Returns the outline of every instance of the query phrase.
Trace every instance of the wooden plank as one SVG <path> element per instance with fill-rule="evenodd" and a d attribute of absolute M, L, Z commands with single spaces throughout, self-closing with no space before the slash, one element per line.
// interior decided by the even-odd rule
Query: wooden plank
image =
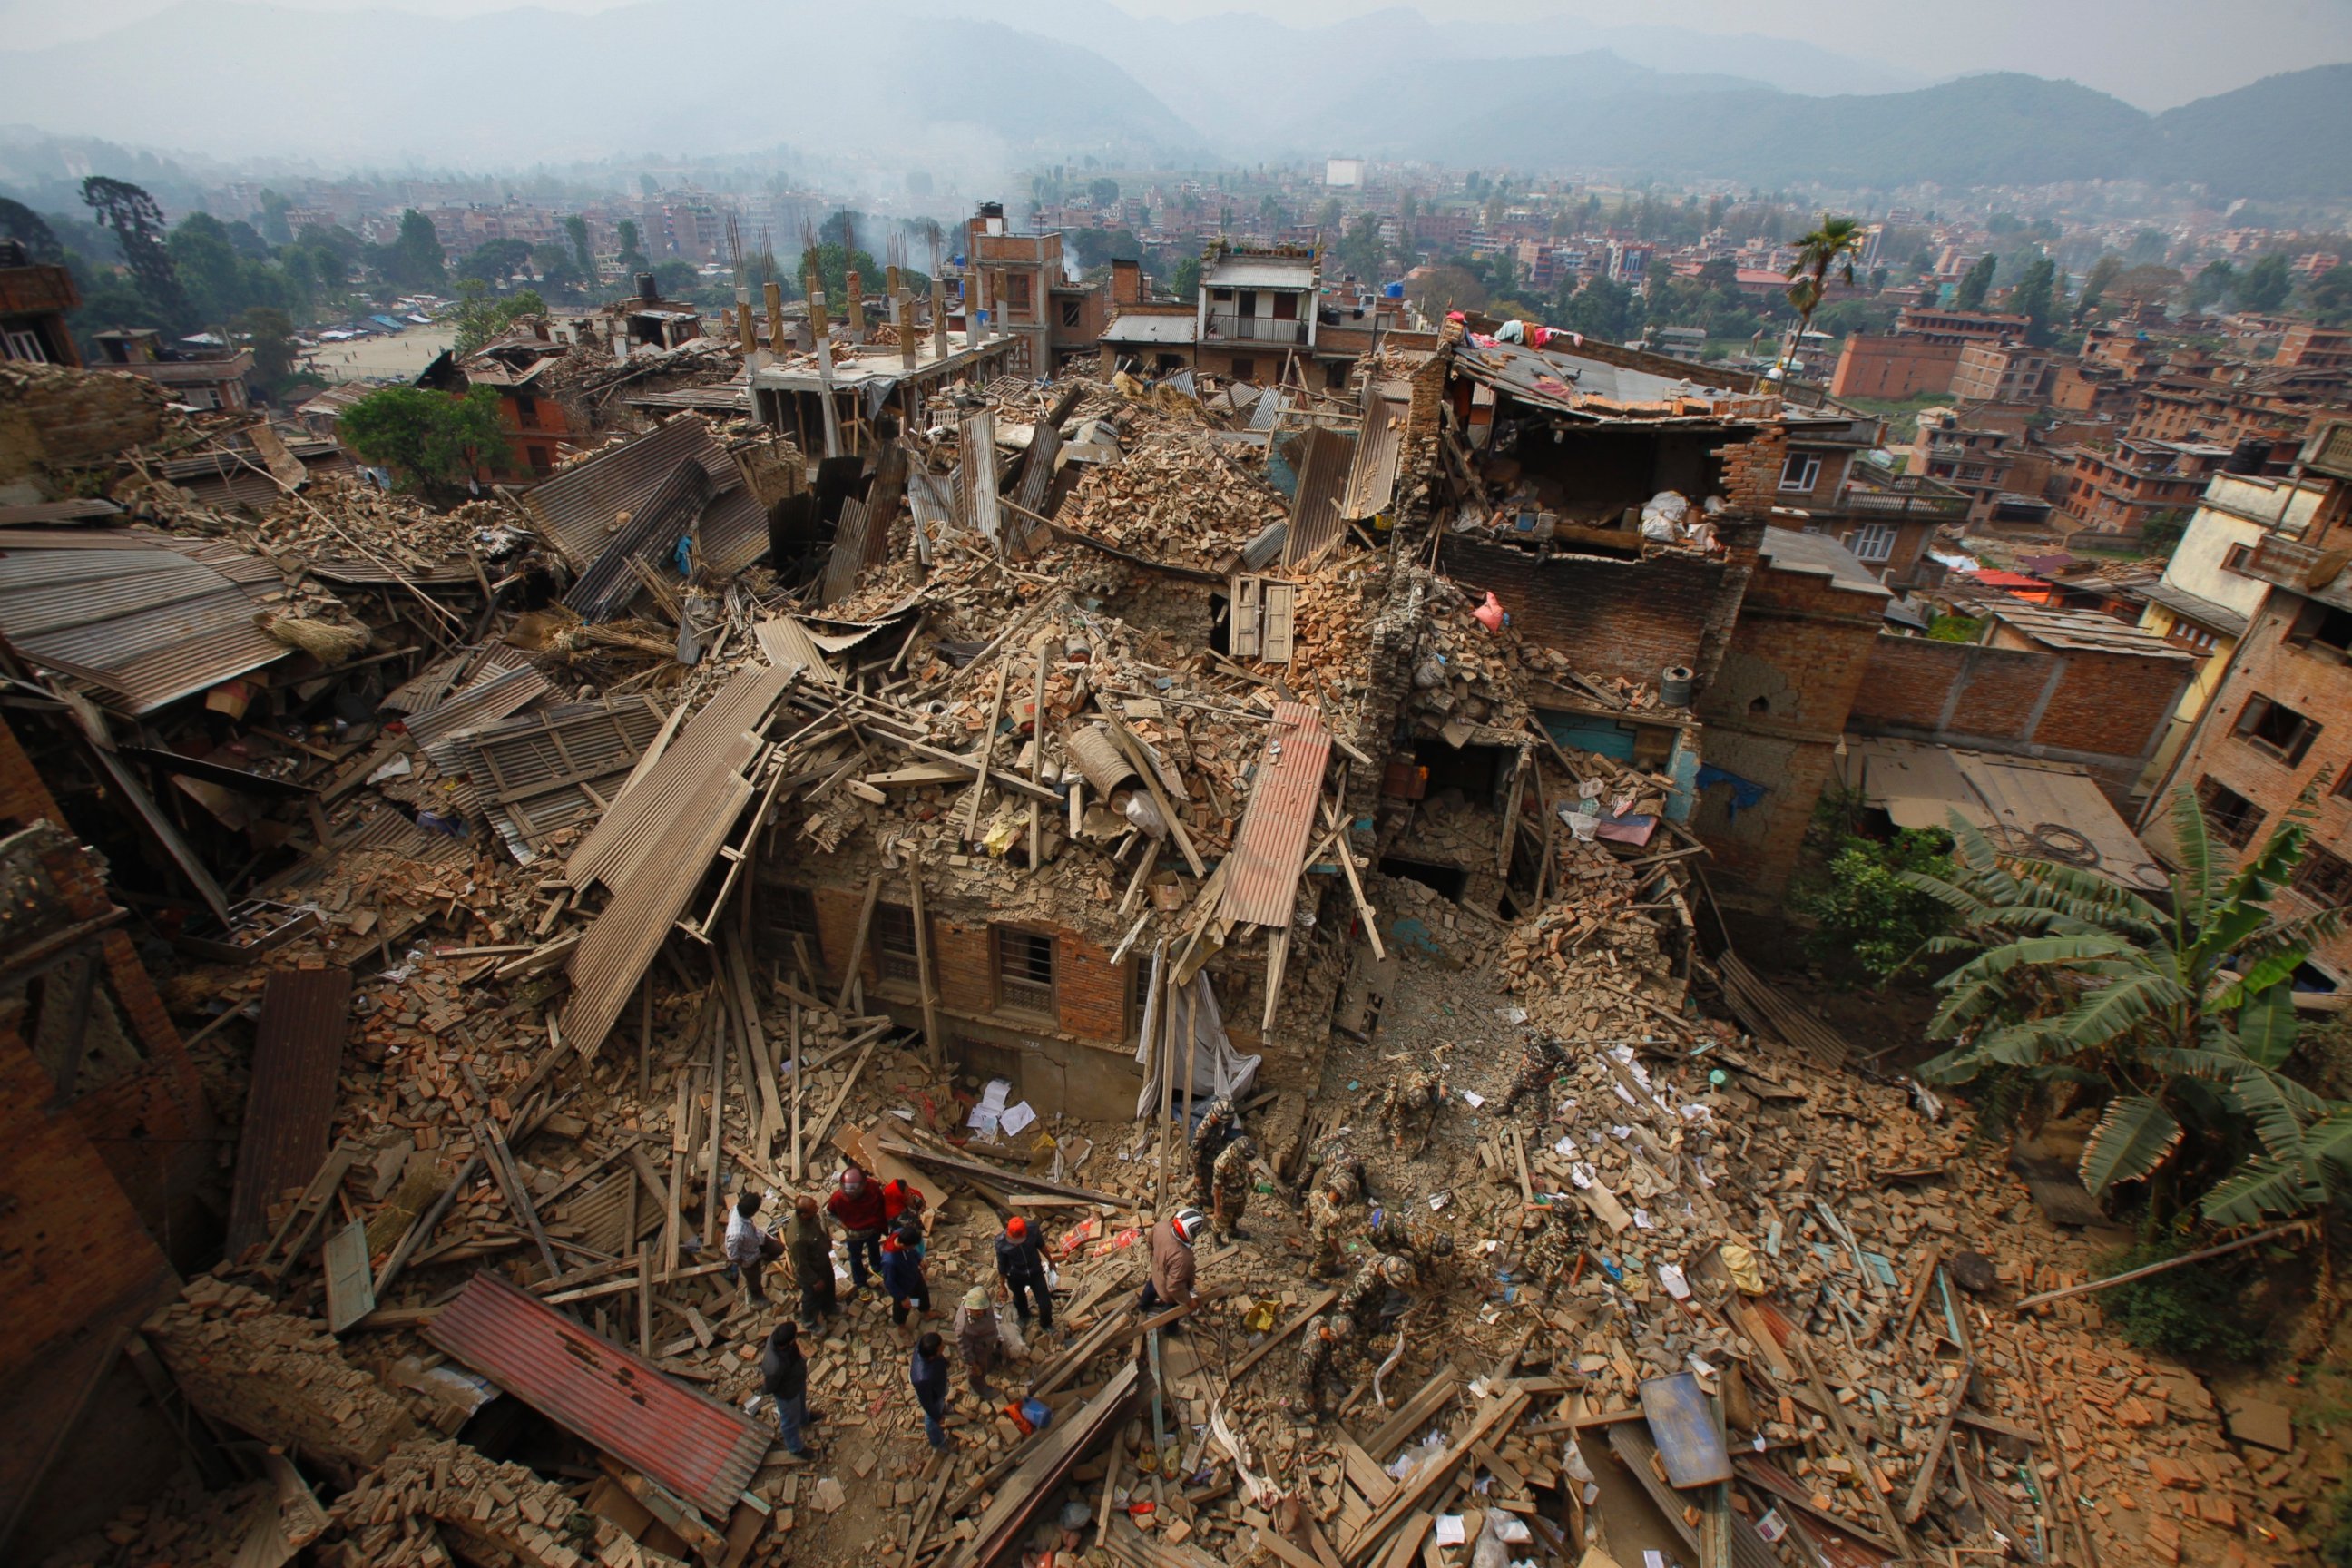
<path fill-rule="evenodd" d="M 881 1150 L 904 1159 L 973 1176 L 992 1183 L 1001 1183 L 1116 1206 L 1126 1207 L 1129 1200 L 1115 1194 L 1057 1183 L 1014 1169 L 992 1165 L 915 1146 L 884 1135 L 875 1142 Z"/>
<path fill-rule="evenodd" d="M 331 1235 L 324 1248 L 324 1267 L 330 1332 L 340 1333 L 375 1309 L 375 1296 L 364 1219 L 355 1218 L 347 1226 Z"/>
<path fill-rule="evenodd" d="M 1471 1445 L 1486 1438 L 1489 1432 L 1516 1419 L 1528 1405 L 1528 1395 L 1513 1389 L 1503 1397 L 1487 1403 L 1463 1435 L 1450 1442 L 1442 1453 L 1417 1468 L 1365 1526 L 1342 1545 L 1342 1563 L 1352 1565 L 1362 1561 L 1373 1546 L 1453 1475 L 1468 1454 Z"/>
<path fill-rule="evenodd" d="M 869 877 L 852 946 L 834 1008 L 836 1014 L 847 1014 L 852 987 L 859 976 L 875 910 L 877 907 L 882 881 L 881 873 L 876 872 Z"/>
<path fill-rule="evenodd" d="M 1444 1363 L 1433 1372 L 1420 1390 L 1409 1399 L 1361 1445 L 1377 1460 L 1384 1460 L 1405 1438 L 1422 1428 L 1460 1389 L 1460 1372 L 1450 1363 Z"/>

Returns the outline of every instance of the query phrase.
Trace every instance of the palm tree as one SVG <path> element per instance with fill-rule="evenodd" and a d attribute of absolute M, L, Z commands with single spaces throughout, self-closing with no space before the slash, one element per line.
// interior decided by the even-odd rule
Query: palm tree
<path fill-rule="evenodd" d="M 1797 240 L 1798 257 L 1786 274 L 1790 280 L 1786 295 L 1800 316 L 1778 370 L 1783 384 L 1806 331 L 1825 293 L 1830 272 L 1836 270 L 1850 288 L 1854 282 L 1854 258 L 1862 253 L 1867 238 L 1856 219 L 1831 216 L 1825 211 L 1818 226 Z"/>
<path fill-rule="evenodd" d="M 2095 1195 L 2131 1181 L 2156 1178 L 2150 1208 L 2166 1219 L 2194 1200 L 2208 1222 L 2236 1226 L 2320 1206 L 2352 1182 L 2352 1105 L 2326 1100 L 2280 1070 L 2295 1041 L 2291 979 L 2315 942 L 2343 930 L 2339 910 L 2282 919 L 2270 906 L 2305 854 L 2315 795 L 2309 791 L 2257 852 L 2231 873 L 2220 865 L 2195 794 L 2184 785 L 2170 805 L 2181 869 L 2170 878 L 2168 907 L 2083 868 L 2008 856 L 1955 814 L 1952 877 L 1906 871 L 1901 879 L 1945 904 L 1957 930 L 1926 943 L 1925 952 L 1972 951 L 1974 955 L 1936 983 L 1944 994 L 1927 1035 L 1959 1042 L 1920 1069 L 1931 1080 L 1960 1083 L 2002 1068 L 2040 1080 L 2087 1085 L 2110 1096 L 2081 1156 L 2080 1177 Z"/>

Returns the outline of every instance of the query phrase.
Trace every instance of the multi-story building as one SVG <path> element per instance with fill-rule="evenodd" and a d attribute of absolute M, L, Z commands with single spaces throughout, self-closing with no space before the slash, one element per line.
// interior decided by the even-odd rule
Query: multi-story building
<path fill-rule="evenodd" d="M 253 353 L 217 342 L 185 341 L 167 346 L 154 329 L 117 329 L 93 334 L 102 356 L 94 369 L 133 374 L 162 384 L 174 402 L 201 410 L 240 410 L 250 405 L 244 379 L 254 367 Z"/>
<path fill-rule="evenodd" d="M 1979 340 L 1962 343 L 1948 390 L 1957 398 L 1969 402 L 2041 405 L 2052 363 L 2047 351 L 2018 342 L 2000 342 Z"/>
<path fill-rule="evenodd" d="M 2006 498 L 2032 499 L 2032 492 L 2012 475 L 2026 452 L 2021 422 L 1986 418 L 1975 411 L 1955 407 L 1926 410 L 1919 415 L 1907 464 L 1908 473 L 1939 480 L 1969 497 L 1967 521 L 1972 525 L 1996 521 L 1996 510 Z M 2000 521 L 2041 521 L 2039 517 Z"/>
<path fill-rule="evenodd" d="M 0 360 L 79 365 L 81 361 L 64 317 L 81 301 L 71 274 L 64 266 L 33 263 L 19 242 L 0 239 Z"/>
<path fill-rule="evenodd" d="M 2307 792 L 2314 814 L 2309 847 L 2283 899 L 2293 911 L 2352 904 L 2352 584 L 2336 568 L 2352 544 L 2352 424 L 2337 422 L 2317 430 L 2301 452 L 2300 485 L 2271 492 L 2278 520 L 2251 542 L 2232 542 L 2224 552 L 2229 569 L 2262 584 L 2263 594 L 2176 763 L 2146 804 L 2141 835 L 2158 854 L 2176 859 L 2168 798 L 2181 784 L 2191 788 L 2203 806 L 2210 835 L 2231 860 L 2256 849 Z M 2352 936 L 2320 943 L 2306 981 L 2338 986 L 2352 977 Z"/>
<path fill-rule="evenodd" d="M 1927 306 L 1909 306 L 1899 312 L 1895 329 L 1895 334 L 1921 337 L 1936 342 L 1999 342 L 2023 339 L 2032 322 L 2026 316 L 1973 311 Z"/>
<path fill-rule="evenodd" d="M 2266 534 L 2296 541 L 2304 538 L 2325 494 L 2325 486 L 2311 481 L 2223 472 L 2213 477 L 2158 583 L 2148 588 L 2138 625 L 2196 655 L 2202 662 L 2174 715 L 2169 733 L 2151 763 L 2150 782 L 2172 764 L 2183 742 L 2203 714 L 2255 612 L 2261 608 L 2268 585 L 2243 569 Z"/>
<path fill-rule="evenodd" d="M 1649 266 L 1656 249 L 1655 246 L 1648 243 L 1611 239 L 1607 247 L 1606 275 L 1612 281 L 1629 287 L 1638 287 L 1645 281 Z"/>
<path fill-rule="evenodd" d="M 2136 533 L 2158 514 L 2193 510 L 2210 477 L 2232 458 L 2231 447 L 2210 444 L 2124 439 L 2109 450 L 2080 446 L 2072 451 L 2072 467 L 2059 499 L 2060 508 L 2075 522 L 2100 533 Z"/>
<path fill-rule="evenodd" d="M 2327 327 L 2307 322 L 2296 322 L 2287 327 L 2283 332 L 2274 362 L 2281 365 L 2324 369 L 2352 369 L 2352 328 Z"/>
<path fill-rule="evenodd" d="M 1205 254 L 1195 316 L 1197 367 L 1243 381 L 1276 380 L 1287 357 L 1310 360 L 1316 348 L 1319 269 L 1315 252 L 1292 247 L 1259 247 L 1218 243 Z"/>

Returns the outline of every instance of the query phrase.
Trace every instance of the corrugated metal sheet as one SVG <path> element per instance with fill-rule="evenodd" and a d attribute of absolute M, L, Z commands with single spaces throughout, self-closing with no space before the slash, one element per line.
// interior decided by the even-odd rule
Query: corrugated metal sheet
<path fill-rule="evenodd" d="M 1905 828 L 1945 828 L 1950 811 L 1988 833 L 1999 847 L 2020 856 L 2076 863 L 2138 891 L 2161 889 L 2168 884 L 2164 869 L 2087 773 L 2077 766 L 1900 740 L 1871 738 L 1853 742 L 1841 766 L 1844 782 Z"/>
<path fill-rule="evenodd" d="M 1348 521 L 1371 518 L 1387 510 L 1393 502 L 1405 424 L 1404 415 L 1376 395 L 1365 415 L 1348 479 L 1341 514 Z"/>
<path fill-rule="evenodd" d="M 446 700 L 424 711 L 409 714 L 402 722 L 420 749 L 427 750 L 451 734 L 488 726 L 516 712 L 551 689 L 538 669 L 527 665 L 500 669 L 469 682 Z"/>
<path fill-rule="evenodd" d="M 573 951 L 568 967 L 573 988 L 562 1021 L 562 1037 L 585 1054 L 599 1048 L 680 916 L 754 790 L 749 779 L 730 769 L 706 775 L 694 794 L 668 821 L 658 855 L 642 858 Z"/>
<path fill-rule="evenodd" d="M 819 605 L 830 604 L 849 596 L 856 589 L 857 575 L 865 564 L 870 513 L 864 500 L 851 499 L 843 502 L 819 595 Z"/>
<path fill-rule="evenodd" d="M 766 554 L 770 543 L 766 511 L 748 488 L 739 484 L 722 490 L 707 504 L 697 527 L 698 543 L 706 569 L 730 577 L 740 573 Z"/>
<path fill-rule="evenodd" d="M 658 566 L 669 560 L 678 538 L 690 532 L 714 489 L 708 471 L 689 457 L 677 463 L 630 521 L 612 534 L 604 549 L 575 582 L 563 603 L 589 621 L 603 621 L 621 613 L 643 588 L 632 563 Z"/>
<path fill-rule="evenodd" d="M 552 832 L 599 814 L 610 803 L 666 718 L 666 711 L 649 697 L 638 694 L 625 699 L 561 705 L 449 737 L 426 751 L 443 776 L 463 782 L 465 809 L 492 823 L 523 863 L 533 861 Z"/>
<path fill-rule="evenodd" d="M 1021 477 L 1013 500 L 1027 513 L 1050 518 L 1051 513 L 1047 509 L 1047 492 L 1053 479 L 1061 442 L 1058 426 L 1043 424 L 1036 428 L 1023 463 Z M 1020 520 L 1024 527 L 1033 526 L 1026 517 Z"/>
<path fill-rule="evenodd" d="M 1318 708 L 1296 702 L 1278 702 L 1251 795 L 1235 841 L 1218 913 L 1220 919 L 1273 926 L 1286 926 L 1291 919 L 1306 851 L 1314 826 L 1331 742 Z"/>
<path fill-rule="evenodd" d="M 723 1528 L 770 1445 L 771 1429 L 667 1376 L 656 1365 L 599 1336 L 486 1269 L 440 1311 L 424 1332 L 429 1342 L 505 1389 L 585 1442 L 634 1468 L 702 1510 L 713 1526 Z"/>
<path fill-rule="evenodd" d="M 574 849 L 567 863 L 566 879 L 577 889 L 594 879 L 617 889 L 647 847 L 668 841 L 678 816 L 705 782 L 719 773 L 740 770 L 757 745 L 750 732 L 763 728 L 768 716 L 794 676 L 792 668 L 765 665 L 742 667 L 679 731 L 652 769 L 629 787 Z"/>
<path fill-rule="evenodd" d="M 940 493 L 942 481 L 917 467 L 908 473 L 906 493 L 908 504 L 918 529 L 926 533 L 944 534 L 959 528 L 951 495 Z M 949 489 L 952 490 L 952 481 L 948 481 Z"/>
<path fill-rule="evenodd" d="M 520 500 L 545 540 L 583 570 L 603 552 L 611 537 L 611 526 L 620 510 L 638 511 L 682 459 L 701 462 L 717 489 L 740 489 L 740 475 L 731 458 L 718 445 L 702 417 L 688 413 L 676 417 L 647 435 L 572 466 L 520 494 Z"/>
<path fill-rule="evenodd" d="M 786 616 L 760 622 L 754 633 L 763 652 L 772 664 L 784 668 L 799 667 L 810 679 L 828 684 L 842 685 L 842 676 L 831 662 L 826 651 L 797 618 Z"/>
<path fill-rule="evenodd" d="M 270 974 L 263 994 L 248 1097 L 238 1144 L 226 1242 L 230 1258 L 269 1238 L 268 1207 L 289 1191 L 306 1187 L 328 1152 L 340 1067 L 350 1029 L 351 972 L 331 967 L 313 970 L 280 970 Z"/>
<path fill-rule="evenodd" d="M 1345 534 L 1341 503 L 1354 457 L 1355 438 L 1321 426 L 1308 431 L 1299 463 L 1299 478 L 1284 557 L 1285 564 L 1303 571 L 1311 570 Z"/>
<path fill-rule="evenodd" d="M 270 590 L 282 582 L 275 567 L 229 548 L 241 563 L 236 577 L 197 557 L 218 550 L 167 548 L 163 535 L 126 531 L 0 534 L 0 629 L 29 659 L 121 696 L 126 711 L 139 714 L 289 656 L 293 650 L 265 635 L 253 622 L 257 600 L 239 580 Z"/>

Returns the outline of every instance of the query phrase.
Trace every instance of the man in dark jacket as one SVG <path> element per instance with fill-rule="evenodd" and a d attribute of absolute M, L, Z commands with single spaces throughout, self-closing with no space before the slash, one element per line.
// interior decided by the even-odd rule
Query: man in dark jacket
<path fill-rule="evenodd" d="M 945 1426 L 948 1411 L 950 1368 L 942 1337 L 936 1332 L 925 1332 L 919 1338 L 910 1361 L 910 1382 L 923 1415 L 926 1439 L 933 1449 L 944 1452 L 952 1446 Z"/>
<path fill-rule="evenodd" d="M 812 1419 L 806 1406 L 806 1359 L 798 1343 L 796 1326 L 789 1321 L 778 1324 L 770 1335 L 760 1360 L 763 1389 L 774 1403 L 783 1447 L 793 1456 L 806 1458 L 813 1451 L 803 1439 L 803 1427 Z"/>
<path fill-rule="evenodd" d="M 881 1279 L 886 1294 L 890 1298 L 893 1325 L 904 1325 L 910 1309 L 927 1316 L 931 1307 L 927 1278 L 922 1264 L 922 1234 L 919 1227 L 910 1223 L 884 1239 L 882 1246 Z"/>
<path fill-rule="evenodd" d="M 1019 1322 L 1025 1331 L 1031 1318 L 1033 1301 L 1042 1331 L 1050 1332 L 1053 1328 L 1053 1308 L 1041 1236 L 1024 1216 L 1010 1216 L 995 1244 L 996 1265 L 1001 1279 L 1009 1293 Z"/>
<path fill-rule="evenodd" d="M 848 1250 L 853 1291 L 862 1291 L 866 1284 L 869 1258 L 873 1270 L 879 1273 L 882 1264 L 880 1239 L 887 1224 L 885 1203 L 879 1185 L 854 1161 L 844 1168 L 835 1191 L 827 1198 L 826 1210 L 843 1228 Z"/>
<path fill-rule="evenodd" d="M 814 1198 L 804 1194 L 797 1200 L 785 1234 L 785 1246 L 799 1289 L 799 1325 L 814 1332 L 822 1328 L 824 1320 L 838 1313 L 832 1240 Z"/>

